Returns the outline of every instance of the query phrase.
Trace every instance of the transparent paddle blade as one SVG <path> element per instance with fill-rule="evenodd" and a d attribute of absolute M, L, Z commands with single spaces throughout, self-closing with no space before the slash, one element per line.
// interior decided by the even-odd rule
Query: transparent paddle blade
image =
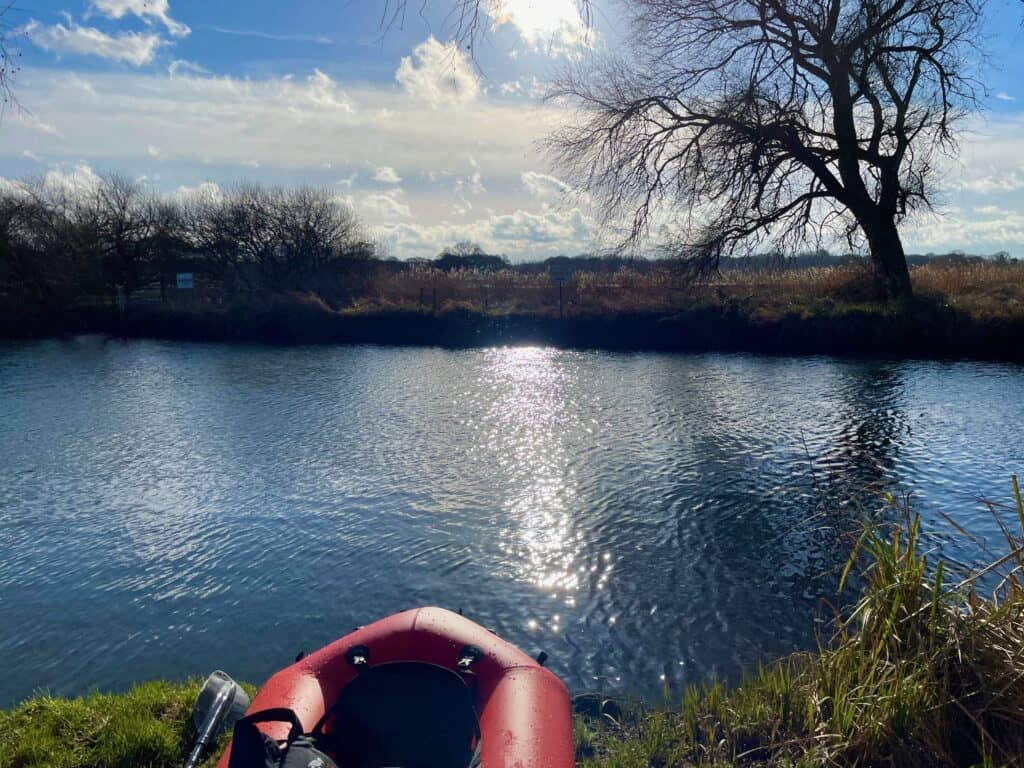
<path fill-rule="evenodd" d="M 250 704 L 249 698 L 243 689 L 224 672 L 215 671 L 206 680 L 196 700 L 192 713 L 192 721 L 197 731 L 201 731 L 204 727 L 209 725 L 211 716 L 216 718 L 215 729 L 217 733 L 232 727 L 236 721 L 242 717 Z"/>

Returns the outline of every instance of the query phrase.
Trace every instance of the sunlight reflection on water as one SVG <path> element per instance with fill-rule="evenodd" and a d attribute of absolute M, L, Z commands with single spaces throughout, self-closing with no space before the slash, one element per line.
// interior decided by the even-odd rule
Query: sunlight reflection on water
<path fill-rule="evenodd" d="M 559 364 L 557 350 L 533 347 L 489 350 L 483 377 L 488 388 L 496 395 L 488 419 L 493 426 L 488 442 L 495 459 L 516 483 L 517 493 L 506 497 L 504 511 L 515 525 L 503 547 L 518 576 L 538 588 L 553 594 L 563 593 L 568 604 L 579 585 L 579 574 L 576 564 L 581 548 L 580 534 L 574 528 L 570 512 L 577 482 L 569 468 L 568 452 L 562 440 L 566 430 L 573 429 L 573 410 L 569 406 L 565 384 L 569 374 L 565 364 Z M 560 623 L 556 620 L 549 625 L 556 629 Z"/>

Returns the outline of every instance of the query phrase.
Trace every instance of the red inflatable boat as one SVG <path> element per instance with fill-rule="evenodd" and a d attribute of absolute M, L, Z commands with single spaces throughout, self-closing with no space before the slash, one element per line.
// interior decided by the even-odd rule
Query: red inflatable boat
<path fill-rule="evenodd" d="M 463 616 L 438 608 L 422 608 L 403 612 L 362 627 L 271 676 L 248 708 L 248 714 L 283 707 L 294 711 L 306 733 L 317 727 L 330 736 L 329 752 L 342 768 L 380 768 L 384 766 L 434 766 L 464 768 L 479 761 L 483 768 L 568 768 L 574 764 L 571 703 L 565 686 L 553 673 L 512 645 Z M 258 728 L 273 739 L 286 739 L 290 730 L 287 723 L 261 723 Z M 228 768 L 230 748 L 217 767 Z"/>

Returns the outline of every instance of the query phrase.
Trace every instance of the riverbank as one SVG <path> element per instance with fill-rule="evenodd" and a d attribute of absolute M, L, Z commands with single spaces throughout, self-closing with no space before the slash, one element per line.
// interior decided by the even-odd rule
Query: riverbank
<path fill-rule="evenodd" d="M 862 597 L 836 621 L 834 635 L 817 652 L 793 655 L 753 672 L 736 688 L 714 683 L 688 689 L 665 709 L 650 710 L 594 695 L 577 697 L 576 743 L 578 764 L 590 768 L 647 768 L 651 766 L 820 766 L 843 765 L 939 766 L 1010 766 L 1024 763 L 1024 508 L 1017 490 L 1015 509 L 993 507 L 1006 530 L 1006 553 L 988 567 L 964 573 L 927 560 L 919 523 L 904 503 L 893 502 L 890 525 L 865 529 L 842 579 L 858 579 Z M 130 765 L 162 768 L 180 765 L 190 738 L 186 719 L 199 682 L 177 685 L 154 681 L 121 695 L 96 694 L 82 699 L 35 698 L 0 714 L 0 764 L 17 768 L 111 768 Z"/>
<path fill-rule="evenodd" d="M 279 344 L 367 344 L 457 347 L 530 344 L 586 349 L 697 352 L 740 352 L 801 355 L 814 354 L 941 359 L 951 358 L 1024 361 L 1024 315 L 975 316 L 930 298 L 880 305 L 829 300 L 775 303 L 746 299 L 698 300 L 675 309 L 572 314 L 559 318 L 557 314 L 487 311 L 454 303 L 435 311 L 412 308 L 362 307 L 335 311 L 314 297 L 293 295 L 272 298 L 257 304 L 239 304 L 230 307 L 144 304 L 131 307 L 122 318 L 113 308 L 82 307 L 53 311 L 0 310 L 0 337 L 19 339 L 99 333 L 117 337 L 223 342 L 261 342 Z"/>
<path fill-rule="evenodd" d="M 0 300 L 0 338 L 34 338 L 93 333 L 132 338 L 289 344 L 364 344 L 465 347 L 519 344 L 549 345 L 565 348 L 932 358 L 1024 360 L 1024 263 L 930 264 L 912 268 L 916 297 L 886 304 L 869 301 L 870 287 L 862 270 L 854 266 L 753 271 L 731 271 L 704 283 L 687 282 L 663 266 L 642 272 L 625 268 L 613 273 L 579 272 L 562 289 L 549 283 L 547 274 L 427 270 L 383 272 L 363 286 L 359 297 L 341 306 L 331 306 L 314 294 L 281 294 L 230 300 L 159 301 L 159 296 L 138 295 L 122 313 L 109 302 L 82 302 L 42 307 Z"/>

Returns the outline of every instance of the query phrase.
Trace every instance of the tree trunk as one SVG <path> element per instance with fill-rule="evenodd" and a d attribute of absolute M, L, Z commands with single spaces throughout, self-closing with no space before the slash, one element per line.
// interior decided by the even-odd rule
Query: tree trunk
<path fill-rule="evenodd" d="M 882 299 L 896 299 L 912 296 L 912 288 L 905 254 L 899 232 L 894 220 L 884 215 L 876 214 L 860 222 L 867 238 L 870 250 L 870 258 L 877 295 Z"/>

